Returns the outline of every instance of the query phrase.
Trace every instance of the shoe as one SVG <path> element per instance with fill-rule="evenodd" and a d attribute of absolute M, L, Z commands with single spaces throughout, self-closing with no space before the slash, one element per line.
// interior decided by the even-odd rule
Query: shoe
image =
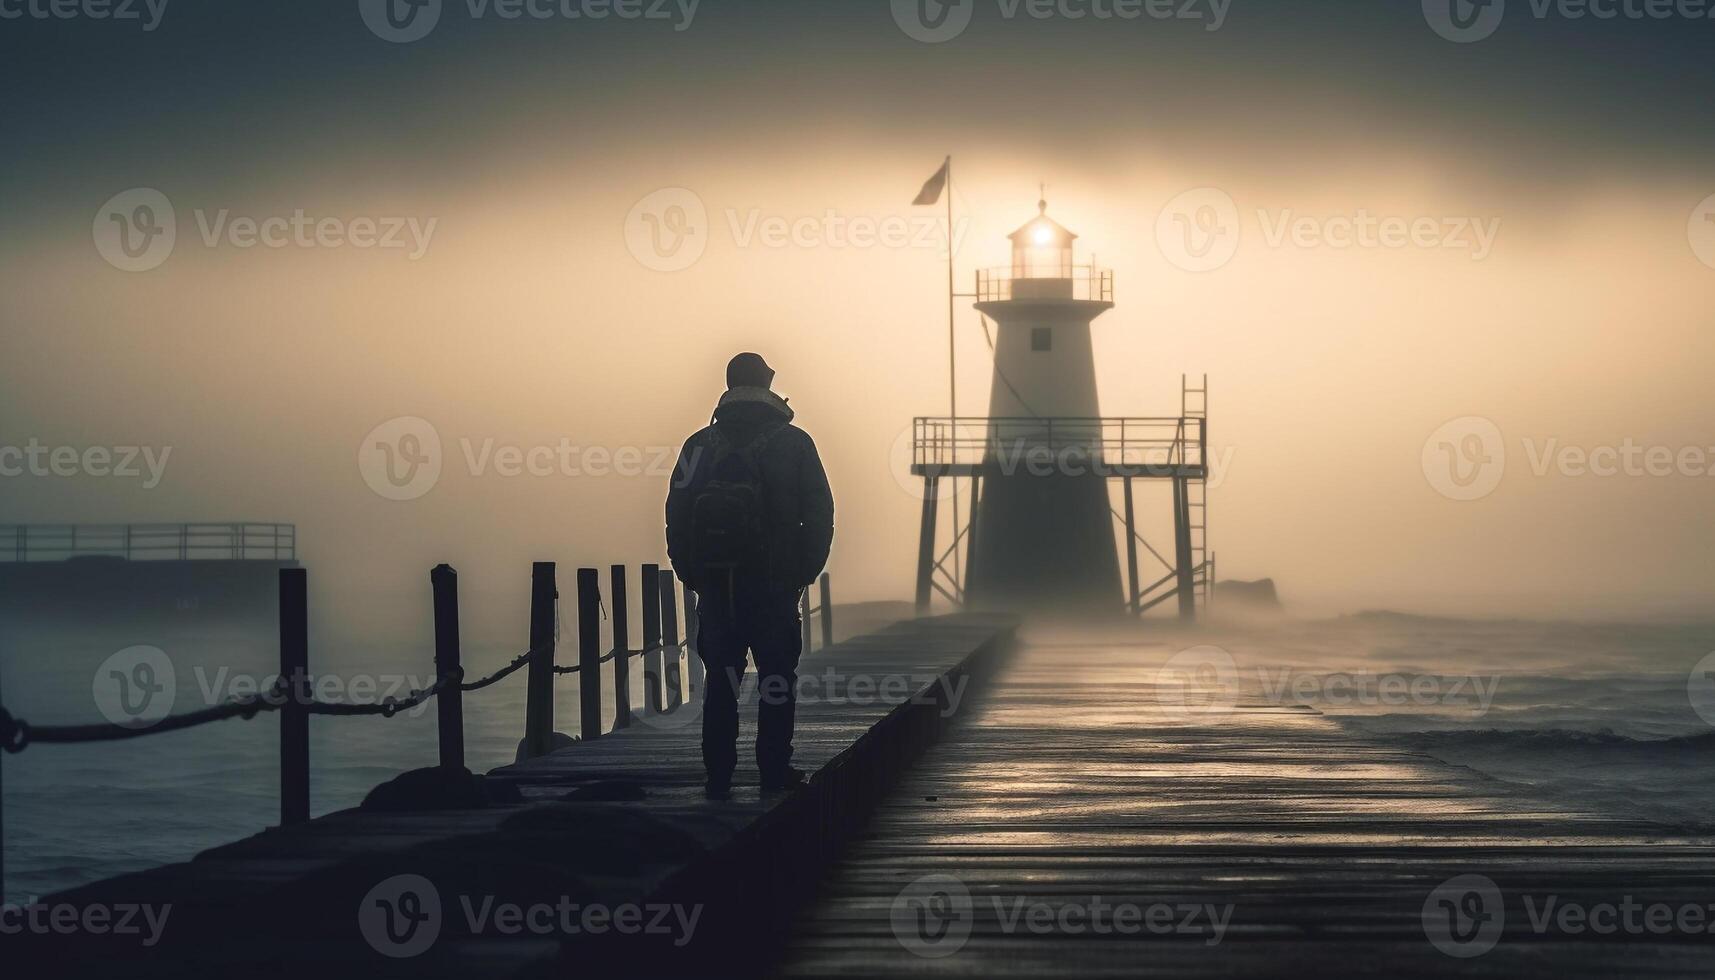
<path fill-rule="evenodd" d="M 709 779 L 705 785 L 705 797 L 710 800 L 717 801 L 724 801 L 731 799 L 731 784 L 730 779 L 722 780 Z"/>
<path fill-rule="evenodd" d="M 804 773 L 795 767 L 788 766 L 781 775 L 764 775 L 761 788 L 764 793 L 773 793 L 803 788 L 806 784 L 806 777 Z"/>

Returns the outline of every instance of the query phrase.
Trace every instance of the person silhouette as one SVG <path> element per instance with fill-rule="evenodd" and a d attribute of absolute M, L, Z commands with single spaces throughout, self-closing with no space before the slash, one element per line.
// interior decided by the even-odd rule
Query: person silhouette
<path fill-rule="evenodd" d="M 707 669 L 701 730 L 709 799 L 728 799 L 736 766 L 739 719 L 737 699 L 750 653 L 758 676 L 756 760 L 764 793 L 794 788 L 805 778 L 791 763 L 798 662 L 802 652 L 798 598 L 825 566 L 833 542 L 833 496 L 812 437 L 791 423 L 795 413 L 771 387 L 775 373 L 758 353 L 734 355 L 726 367 L 726 389 L 714 410 L 711 423 L 691 436 L 680 451 L 666 503 L 666 544 L 674 572 L 698 597 L 697 651 Z"/>

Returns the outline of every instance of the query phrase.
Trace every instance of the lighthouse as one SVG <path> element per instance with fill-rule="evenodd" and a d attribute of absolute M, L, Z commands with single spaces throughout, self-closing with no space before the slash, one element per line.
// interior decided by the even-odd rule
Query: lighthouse
<path fill-rule="evenodd" d="M 994 365 L 987 424 L 987 447 L 980 472 L 982 491 L 967 582 L 968 601 L 975 605 L 1009 605 L 1022 602 L 1119 608 L 1123 598 L 1101 443 L 1102 432 L 1094 362 L 1092 323 L 1113 306 L 1111 273 L 1074 262 L 1075 234 L 1049 217 L 1045 200 L 1038 202 L 1038 215 L 1010 235 L 1011 266 L 979 273 L 975 309 L 993 324 Z"/>
<path fill-rule="evenodd" d="M 1128 612 L 1135 617 L 1176 598 L 1180 618 L 1190 620 L 1213 593 L 1214 556 L 1207 548 L 1207 385 L 1182 380 L 1179 415 L 1160 417 L 1102 416 L 1095 374 L 1093 325 L 1113 304 L 1113 273 L 1075 258 L 1076 235 L 1048 215 L 1046 201 L 1038 201 L 1037 215 L 1010 235 L 1011 262 L 1003 267 L 978 271 L 973 297 L 995 355 L 987 417 L 915 418 L 910 472 L 924 481 L 916 582 L 916 608 L 926 613 L 935 593 L 956 604 L 990 608 Z M 1172 561 L 1141 537 L 1136 516 L 1134 482 L 1170 483 L 1173 528 Z M 941 501 L 951 490 L 955 522 L 945 548 L 936 530 Z M 1147 583 L 1139 562 L 1146 556 L 1160 563 L 1166 574 Z M 960 480 L 969 491 L 969 523 L 958 526 Z M 1114 518 L 1125 554 L 1123 586 Z M 1117 483 L 1121 509 L 1109 500 Z"/>

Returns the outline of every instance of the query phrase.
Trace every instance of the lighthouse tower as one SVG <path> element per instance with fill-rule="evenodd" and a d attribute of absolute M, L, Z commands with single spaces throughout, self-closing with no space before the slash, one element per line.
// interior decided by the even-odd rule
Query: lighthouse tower
<path fill-rule="evenodd" d="M 1011 267 L 978 273 L 976 310 L 995 323 L 994 359 L 985 455 L 979 472 L 983 498 L 976 514 L 967 586 L 967 601 L 980 605 L 1037 604 L 1117 607 L 1124 601 L 1103 457 L 1103 425 L 1097 396 L 1091 324 L 1113 306 L 1111 273 L 1074 262 L 1075 234 L 1046 215 L 1046 201 L 1038 203 L 1039 215 L 1011 234 Z"/>

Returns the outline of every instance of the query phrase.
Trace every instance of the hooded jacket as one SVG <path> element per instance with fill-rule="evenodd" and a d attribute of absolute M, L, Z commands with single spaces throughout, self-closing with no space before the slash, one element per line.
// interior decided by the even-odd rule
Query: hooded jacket
<path fill-rule="evenodd" d="M 705 591 L 712 583 L 702 581 L 692 553 L 692 506 L 723 441 L 730 447 L 743 447 L 762 434 L 764 440 L 754 455 L 762 483 L 768 567 L 763 584 L 794 592 L 814 581 L 827 562 L 833 535 L 833 499 L 828 481 L 811 436 L 791 423 L 794 413 L 783 398 L 762 387 L 734 387 L 721 396 L 710 425 L 693 434 L 682 447 L 665 507 L 668 556 L 678 578 L 696 591 Z"/>

